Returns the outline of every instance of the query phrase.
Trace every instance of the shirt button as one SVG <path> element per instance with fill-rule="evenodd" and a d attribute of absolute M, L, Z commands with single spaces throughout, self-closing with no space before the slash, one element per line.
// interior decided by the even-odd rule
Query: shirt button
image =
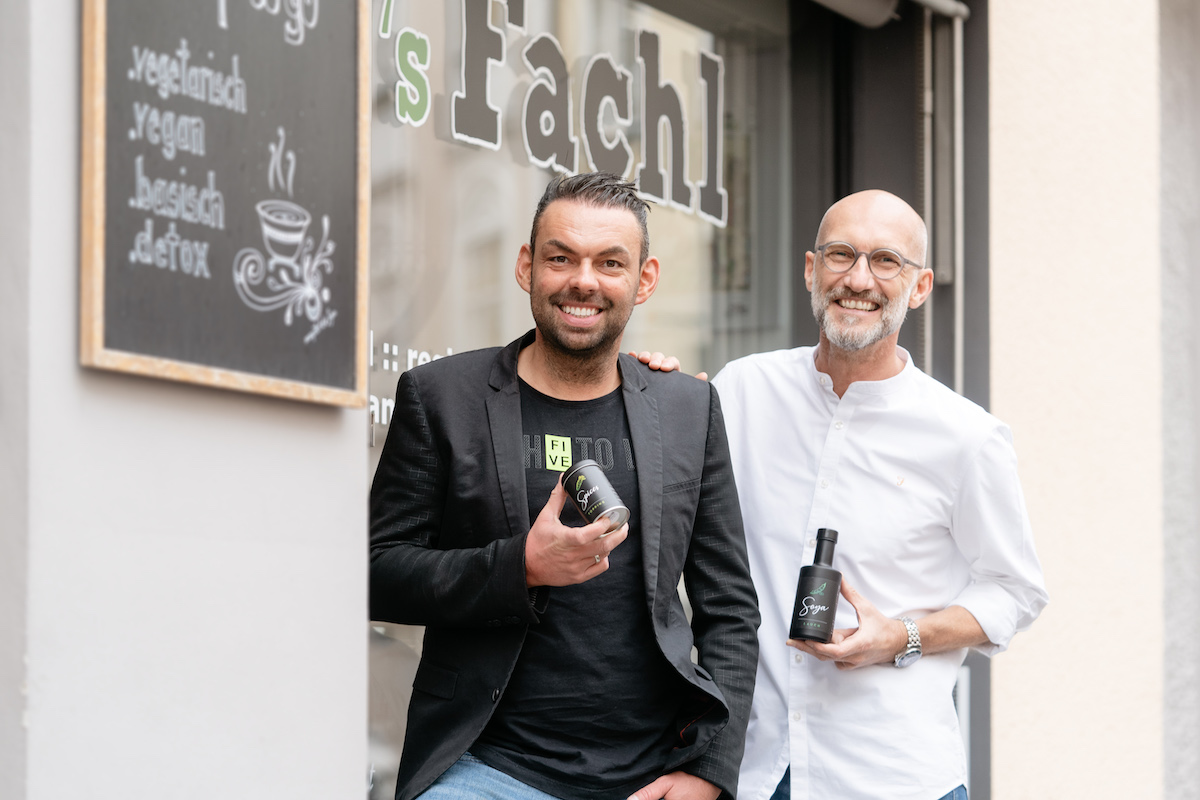
<path fill-rule="evenodd" d="M 821 479 L 819 484 L 821 488 L 827 488 L 829 484 L 827 479 Z"/>
<path fill-rule="evenodd" d="M 843 422 L 839 420 L 834 423 L 834 427 L 839 430 L 840 430 L 844 427 L 844 423 Z"/>
<path fill-rule="evenodd" d="M 816 543 L 817 543 L 815 538 L 810 538 L 808 541 L 808 545 L 812 547 L 815 547 Z"/>
<path fill-rule="evenodd" d="M 494 688 L 491 696 L 493 702 L 497 702 L 499 700 L 501 693 L 499 688 Z"/>
<path fill-rule="evenodd" d="M 802 720 L 802 715 L 799 711 L 792 713 L 792 720 L 798 722 Z"/>
<path fill-rule="evenodd" d="M 794 659 L 796 663 L 803 663 L 803 654 L 799 653 L 795 654 Z"/>

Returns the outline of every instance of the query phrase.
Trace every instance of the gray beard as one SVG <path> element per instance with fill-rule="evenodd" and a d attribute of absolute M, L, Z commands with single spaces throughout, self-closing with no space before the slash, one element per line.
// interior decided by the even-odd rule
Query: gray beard
<path fill-rule="evenodd" d="M 814 288 L 811 299 L 813 313 L 819 327 L 830 344 L 838 349 L 850 352 L 857 352 L 885 339 L 898 331 L 905 320 L 908 308 L 908 301 L 916 284 L 915 280 L 908 290 L 907 295 L 888 301 L 881 295 L 857 296 L 879 304 L 882 309 L 881 319 L 869 325 L 856 322 L 838 326 L 828 312 L 828 306 L 837 299 L 856 296 L 846 292 L 825 292 Z"/>

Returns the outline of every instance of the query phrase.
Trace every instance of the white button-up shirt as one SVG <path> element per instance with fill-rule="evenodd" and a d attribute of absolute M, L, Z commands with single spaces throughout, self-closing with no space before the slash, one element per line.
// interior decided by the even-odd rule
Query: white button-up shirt
<path fill-rule="evenodd" d="M 756 355 L 730 362 L 714 379 L 722 403 L 761 612 L 760 659 L 738 794 L 740 800 L 768 799 L 790 763 L 793 800 L 935 800 L 966 781 L 966 761 L 951 693 L 966 650 L 926 656 L 905 670 L 886 664 L 844 671 L 785 646 L 800 568 L 812 562 L 819 527 L 840 531 L 832 565 L 886 616 L 917 618 L 956 604 L 972 612 L 992 644 L 979 649 L 988 655 L 1004 650 L 1015 633 L 1029 626 L 1048 601 L 1018 478 L 1010 431 L 1002 422 L 918 370 L 904 350 L 902 373 L 884 381 L 852 383 L 839 400 L 828 375 L 817 372 L 812 347 Z M 840 599 L 835 627 L 858 627 L 854 607 Z"/>

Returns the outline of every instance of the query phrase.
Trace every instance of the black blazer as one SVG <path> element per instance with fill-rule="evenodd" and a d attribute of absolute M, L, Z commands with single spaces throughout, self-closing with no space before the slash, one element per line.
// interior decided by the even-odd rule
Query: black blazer
<path fill-rule="evenodd" d="M 373 620 L 426 625 L 422 657 L 414 681 L 396 796 L 400 800 L 417 796 L 467 751 L 484 729 L 519 657 L 528 625 L 536 624 L 552 587 L 530 591 L 525 587 L 524 548 L 530 522 L 524 475 L 517 353 L 532 340 L 533 331 L 506 347 L 462 353 L 415 368 L 400 377 L 391 425 L 371 491 L 370 613 Z M 668 770 L 682 769 L 735 794 L 756 670 L 758 609 L 747 560 L 741 517 L 718 398 L 709 384 L 679 373 L 655 373 L 629 356 L 620 355 L 622 391 L 637 462 L 646 596 L 657 643 L 680 676 L 684 699 L 675 749 L 665 756 Z M 682 574 L 694 614 L 690 629 L 677 589 Z M 693 643 L 699 652 L 699 667 L 690 660 Z"/>

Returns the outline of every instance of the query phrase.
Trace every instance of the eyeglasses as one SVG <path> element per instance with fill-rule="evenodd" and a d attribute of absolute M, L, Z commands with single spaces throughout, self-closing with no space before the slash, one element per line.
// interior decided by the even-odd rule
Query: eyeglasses
<path fill-rule="evenodd" d="M 899 275 L 907 264 L 921 269 L 923 266 L 905 258 L 895 251 L 887 248 L 879 248 L 868 253 L 858 251 L 850 244 L 843 242 L 830 242 L 817 247 L 826 269 L 834 273 L 843 273 L 849 271 L 857 262 L 860 256 L 866 256 L 868 266 L 872 274 L 880 280 L 890 280 Z"/>

